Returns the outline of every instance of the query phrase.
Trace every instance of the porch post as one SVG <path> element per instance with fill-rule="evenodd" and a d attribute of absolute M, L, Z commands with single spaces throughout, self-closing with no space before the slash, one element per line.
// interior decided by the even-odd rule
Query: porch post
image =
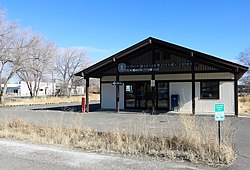
<path fill-rule="evenodd" d="M 157 84 L 153 84 L 155 85 L 150 87 L 152 87 L 152 114 L 155 114 L 155 104 L 156 106 L 155 102 L 155 98 L 156 94 L 155 95 L 156 91 L 155 86 Z M 152 74 L 151 80 L 155 81 L 155 74 Z"/>
<path fill-rule="evenodd" d="M 191 69 L 192 75 L 192 113 L 194 116 L 195 112 L 195 66 L 194 68 L 195 63 L 192 59 L 192 65 Z M 191 57 L 193 57 L 193 53 L 191 53 Z"/>
<path fill-rule="evenodd" d="M 238 74 L 234 73 L 234 98 L 235 112 L 235 116 L 239 117 L 238 116 L 238 86 L 237 75 Z"/>
<path fill-rule="evenodd" d="M 86 112 L 89 112 L 89 78 L 87 75 L 86 80 Z"/>
<path fill-rule="evenodd" d="M 119 96 L 120 92 L 119 93 L 120 89 L 119 91 L 119 86 L 117 83 L 116 88 L 116 112 L 119 113 L 120 107 L 119 109 L 120 103 L 119 105 L 120 101 L 119 98 L 120 94 Z M 119 82 L 119 74 L 117 70 L 116 77 L 116 82 Z"/>

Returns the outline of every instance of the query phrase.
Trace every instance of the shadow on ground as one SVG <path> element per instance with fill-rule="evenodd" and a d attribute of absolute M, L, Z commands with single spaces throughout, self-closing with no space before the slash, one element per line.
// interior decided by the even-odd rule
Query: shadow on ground
<path fill-rule="evenodd" d="M 31 109 L 34 110 L 46 110 L 61 111 L 76 112 L 81 112 L 82 108 L 82 106 L 80 105 L 69 105 L 71 106 L 67 106 L 51 107 L 41 108 Z M 90 104 L 90 109 L 91 113 L 92 111 L 96 111 L 100 109 L 100 104 Z"/>

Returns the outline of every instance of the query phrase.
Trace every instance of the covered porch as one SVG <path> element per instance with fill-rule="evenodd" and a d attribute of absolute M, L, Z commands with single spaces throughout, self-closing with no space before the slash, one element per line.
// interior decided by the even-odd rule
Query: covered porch
<path fill-rule="evenodd" d="M 189 113 L 193 114 L 203 112 L 212 112 L 214 103 L 225 103 L 227 113 L 238 115 L 238 99 L 237 82 L 240 77 L 247 71 L 247 67 L 196 51 L 150 37 L 118 53 L 111 56 L 76 74 L 82 76 L 86 79 L 86 111 L 89 112 L 89 77 L 100 78 L 101 90 L 101 108 L 105 108 L 116 109 L 116 113 L 123 109 L 134 109 L 151 110 L 153 114 L 158 110 L 164 110 L 169 111 L 174 109 L 178 109 L 177 111 Z M 173 95 L 178 96 L 176 108 L 173 108 Z"/>

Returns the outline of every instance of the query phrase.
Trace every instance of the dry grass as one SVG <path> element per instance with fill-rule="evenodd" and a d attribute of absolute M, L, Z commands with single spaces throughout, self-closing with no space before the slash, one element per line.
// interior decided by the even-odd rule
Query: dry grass
<path fill-rule="evenodd" d="M 236 157 L 233 140 L 231 135 L 233 134 L 229 123 L 223 123 L 222 143 L 219 147 L 216 134 L 216 127 L 214 123 L 211 127 L 212 122 L 205 118 L 202 121 L 193 116 L 180 116 L 180 133 L 176 133 L 175 135 L 152 135 L 146 131 L 139 133 L 133 134 L 123 130 L 112 130 L 108 132 L 96 132 L 82 126 L 78 123 L 76 123 L 70 127 L 65 128 L 60 123 L 52 126 L 44 125 L 34 125 L 28 124 L 18 119 L 0 124 L 0 138 L 5 138 L 19 140 L 23 140 L 36 143 L 44 144 L 57 145 L 70 148 L 106 153 L 116 153 L 126 155 L 150 156 L 159 158 L 170 158 L 172 159 L 177 158 L 191 161 L 192 162 L 203 163 L 211 165 L 229 165 L 233 163 Z"/>
<path fill-rule="evenodd" d="M 212 165 L 215 164 L 232 164 L 235 160 L 236 157 L 234 137 L 234 130 L 229 120 L 223 122 L 221 128 L 222 132 L 221 146 L 218 145 L 217 128 L 216 123 L 210 119 L 203 117 L 196 118 L 194 117 L 181 117 L 181 120 L 183 127 L 181 131 L 181 135 L 183 148 L 184 151 L 189 152 L 187 155 L 188 159 L 193 162 L 198 161 L 205 162 Z"/>
<path fill-rule="evenodd" d="M 66 103 L 81 102 L 83 96 L 73 96 L 69 97 L 48 97 L 30 98 L 17 98 L 16 100 L 12 100 L 6 101 L 5 102 L 2 106 L 9 106 L 26 105 L 44 104 L 53 104 Z M 93 101 L 101 100 L 100 99 L 99 94 L 91 94 L 90 96 L 90 100 Z"/>
<path fill-rule="evenodd" d="M 239 97 L 239 104 L 238 102 L 239 108 L 239 113 L 244 114 L 250 114 L 250 95 L 247 96 Z"/>

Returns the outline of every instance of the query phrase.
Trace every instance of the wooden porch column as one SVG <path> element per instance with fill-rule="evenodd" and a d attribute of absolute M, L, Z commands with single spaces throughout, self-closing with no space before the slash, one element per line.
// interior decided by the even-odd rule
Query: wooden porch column
<path fill-rule="evenodd" d="M 155 109 L 156 105 L 155 100 L 156 96 L 155 98 L 156 94 L 156 90 L 155 86 L 151 86 L 152 90 L 152 114 L 155 114 L 156 110 Z M 155 81 L 155 74 L 152 74 L 151 80 Z"/>
<path fill-rule="evenodd" d="M 238 86 L 237 75 L 238 74 L 234 73 L 234 98 L 235 112 L 235 116 L 239 117 L 238 116 Z"/>
<path fill-rule="evenodd" d="M 192 61 L 192 65 L 191 69 L 192 75 L 192 113 L 194 116 L 195 112 L 195 65 L 194 67 L 195 63 L 196 62 Z M 191 57 L 193 57 L 193 53 L 191 53 Z"/>
<path fill-rule="evenodd" d="M 114 85 L 116 86 L 116 112 L 119 113 L 120 107 L 120 102 L 119 98 L 120 94 L 119 96 L 120 93 L 119 86 L 118 84 Z M 119 75 L 117 70 L 116 78 L 116 82 L 119 82 Z"/>
<path fill-rule="evenodd" d="M 86 77 L 86 112 L 89 112 L 89 77 Z"/>

